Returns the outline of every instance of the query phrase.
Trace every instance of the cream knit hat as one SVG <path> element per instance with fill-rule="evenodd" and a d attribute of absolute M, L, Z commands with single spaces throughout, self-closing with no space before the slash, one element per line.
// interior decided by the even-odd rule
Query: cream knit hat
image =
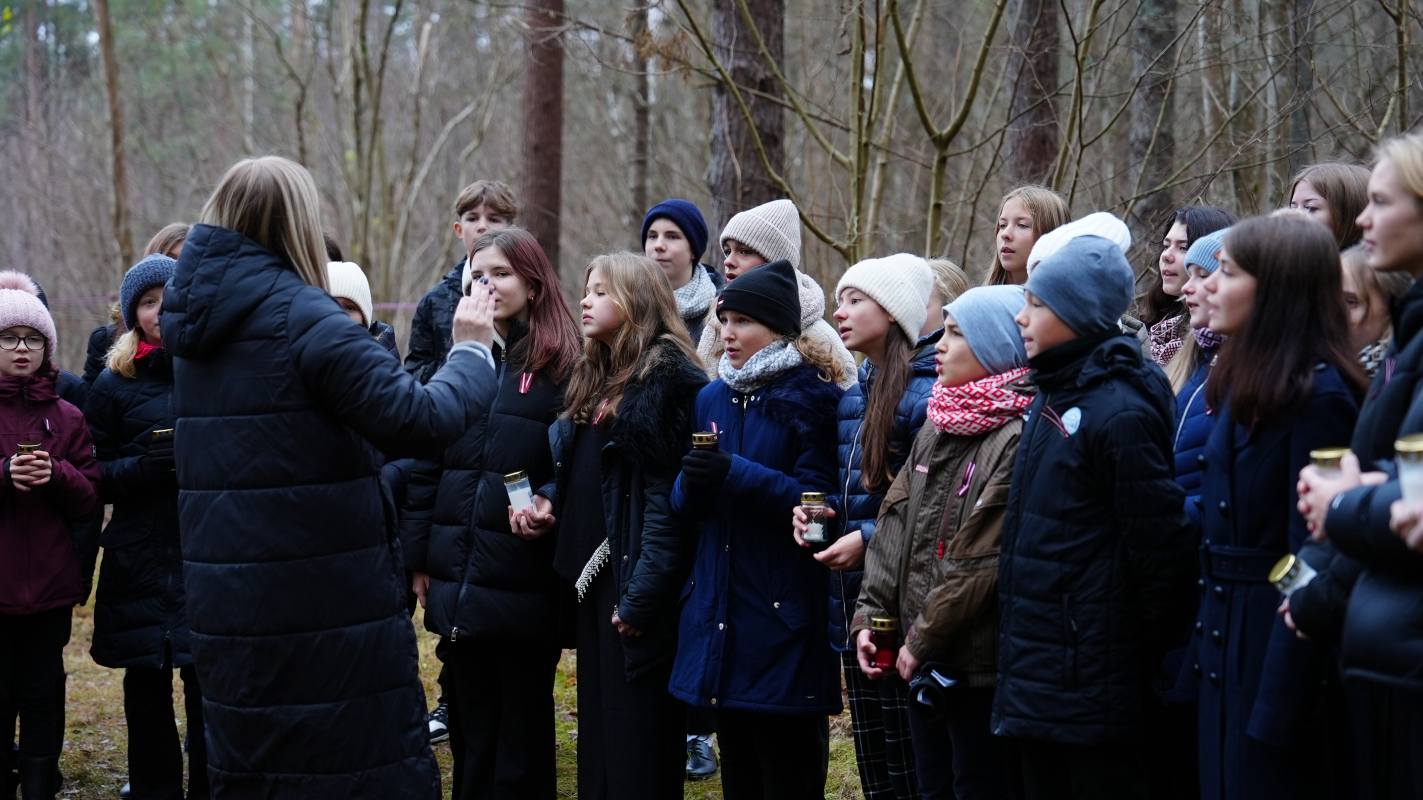
<path fill-rule="evenodd" d="M 1063 225 L 1039 237 L 1030 252 L 1027 262 L 1027 270 L 1030 275 L 1039 262 L 1058 251 L 1072 239 L 1081 236 L 1098 236 L 1114 242 L 1124 254 L 1130 249 L 1132 242 L 1130 231 L 1124 222 L 1109 212 L 1095 212 L 1075 221 Z"/>
<path fill-rule="evenodd" d="M 785 199 L 779 199 L 738 213 L 725 225 L 720 235 L 719 243 L 723 245 L 729 239 L 733 239 L 753 249 L 769 262 L 785 259 L 794 267 L 799 268 L 801 252 L 801 236 L 799 215 L 793 202 Z"/>
<path fill-rule="evenodd" d="M 912 344 L 916 341 L 927 317 L 927 306 L 933 285 L 933 274 L 925 259 L 904 252 L 886 257 L 860 261 L 847 270 L 836 286 L 835 297 L 838 301 L 846 288 L 856 289 L 867 295 L 882 307 L 898 324 Z"/>
<path fill-rule="evenodd" d="M 52 363 L 57 345 L 57 337 L 55 325 L 49 311 L 39 298 L 39 287 L 28 275 L 14 271 L 2 271 L 0 275 L 0 331 L 17 326 L 28 326 L 40 332 L 46 339 L 46 358 Z"/>
<path fill-rule="evenodd" d="M 329 292 L 333 298 L 343 298 L 355 302 L 362 312 L 365 326 L 369 326 L 373 320 L 373 305 L 371 289 L 367 278 L 360 266 L 352 262 L 327 262 L 327 273 Z"/>

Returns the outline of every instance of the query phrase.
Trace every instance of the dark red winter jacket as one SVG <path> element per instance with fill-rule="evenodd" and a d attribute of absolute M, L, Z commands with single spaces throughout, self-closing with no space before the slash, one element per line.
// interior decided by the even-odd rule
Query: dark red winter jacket
<path fill-rule="evenodd" d="M 3 480 L 0 484 L 0 616 L 29 614 L 75 605 L 84 597 L 80 576 L 80 561 L 70 525 L 86 516 L 94 506 L 101 474 L 85 418 L 77 408 L 57 396 L 55 378 L 58 373 L 51 365 L 46 376 L 0 376 L 0 454 L 4 454 Z M 27 493 L 16 489 L 10 477 L 10 458 L 16 454 L 18 443 L 36 436 L 54 462 L 50 482 Z"/>

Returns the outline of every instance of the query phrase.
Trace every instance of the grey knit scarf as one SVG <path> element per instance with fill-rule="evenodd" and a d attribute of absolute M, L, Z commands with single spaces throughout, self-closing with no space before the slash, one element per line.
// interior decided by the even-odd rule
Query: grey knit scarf
<path fill-rule="evenodd" d="M 707 271 L 701 264 L 693 264 L 693 277 L 682 287 L 674 290 L 674 297 L 681 317 L 685 319 L 702 317 L 710 307 L 717 294 L 716 288 Z"/>
<path fill-rule="evenodd" d="M 748 394 L 767 384 L 783 373 L 801 364 L 804 360 L 799 352 L 788 339 L 781 339 L 767 346 L 750 357 L 742 367 L 738 369 L 733 367 L 728 356 L 723 353 L 718 368 L 720 378 L 737 393 Z"/>

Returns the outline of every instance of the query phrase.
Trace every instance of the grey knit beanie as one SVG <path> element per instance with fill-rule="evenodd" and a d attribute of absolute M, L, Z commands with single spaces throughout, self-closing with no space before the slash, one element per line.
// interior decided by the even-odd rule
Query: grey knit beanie
<path fill-rule="evenodd" d="M 1232 229 L 1228 227 L 1203 235 L 1190 245 L 1185 258 L 1185 263 L 1187 267 L 1193 264 L 1198 265 L 1208 273 L 1214 273 L 1219 265 L 1217 256 L 1223 245 L 1223 238 Z"/>
<path fill-rule="evenodd" d="M 1134 291 L 1134 273 L 1117 244 L 1103 237 L 1090 235 L 1073 238 L 1053 254 L 1043 260 L 1029 276 L 1025 290 L 1041 300 L 1070 328 L 1080 336 L 1098 333 L 1115 327 L 1132 302 Z"/>
<path fill-rule="evenodd" d="M 785 199 L 769 202 L 737 214 L 723 227 L 718 244 L 724 245 L 728 239 L 733 239 L 753 249 L 769 262 L 781 260 L 789 261 L 792 267 L 799 268 L 801 252 L 801 236 L 799 215 L 793 202 Z"/>
<path fill-rule="evenodd" d="M 172 278 L 177 262 L 171 257 L 160 254 L 153 254 L 146 257 L 129 269 L 124 276 L 120 289 L 120 307 L 126 329 L 131 330 L 137 328 L 136 315 L 136 304 L 143 294 L 154 287 L 163 286 Z"/>
<path fill-rule="evenodd" d="M 972 288 L 944 307 L 944 312 L 951 316 L 978 360 L 989 372 L 996 375 L 1029 365 L 1019 327 L 1014 320 L 1025 304 L 1024 287 L 1013 285 L 997 285 Z"/>

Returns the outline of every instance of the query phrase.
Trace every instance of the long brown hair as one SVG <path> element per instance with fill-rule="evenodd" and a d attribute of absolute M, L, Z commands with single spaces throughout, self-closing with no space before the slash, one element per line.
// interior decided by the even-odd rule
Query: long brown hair
<path fill-rule="evenodd" d="M 1146 290 L 1135 298 L 1133 315 L 1145 325 L 1150 327 L 1169 317 L 1182 313 L 1184 309 L 1182 298 L 1169 295 L 1164 291 L 1159 268 L 1160 250 L 1156 261 L 1144 273 L 1148 284 Z M 1158 241 L 1164 241 L 1176 223 L 1185 224 L 1188 246 L 1200 237 L 1235 224 L 1236 217 L 1228 211 L 1210 206 L 1196 205 L 1179 208 L 1165 224 Z"/>
<path fill-rule="evenodd" d="M 493 248 L 503 255 L 513 270 L 534 294 L 530 303 L 529 332 L 508 355 L 509 360 L 519 366 L 520 371 L 536 374 L 548 372 L 559 382 L 578 357 L 582 336 L 577 322 L 563 298 L 561 285 L 544 251 L 532 234 L 521 228 L 512 227 L 485 232 L 474 244 L 469 257 L 485 249 Z"/>
<path fill-rule="evenodd" d="M 1044 234 L 1070 221 L 1070 211 L 1067 201 L 1057 192 L 1045 186 L 1034 184 L 1028 184 L 1014 188 L 1004 195 L 1000 203 L 999 217 L 1002 209 L 1010 199 L 1018 198 L 1026 207 L 1033 217 L 1033 232 L 1035 241 Z M 1010 275 L 1001 263 L 1001 249 L 997 244 L 997 230 L 995 217 L 995 237 L 994 258 L 983 285 L 998 285 L 1011 283 Z"/>
<path fill-rule="evenodd" d="M 700 363 L 678 310 L 672 289 L 664 271 L 656 262 L 642 254 L 620 252 L 593 257 L 585 271 L 585 291 L 589 275 L 595 268 L 600 271 L 603 289 L 625 318 L 610 345 L 593 338 L 584 339 L 582 356 L 575 362 L 565 396 L 566 410 L 563 415 L 580 425 L 598 420 L 610 425 L 630 381 L 642 379 L 658 365 L 669 348 L 681 354 L 693 364 Z"/>
<path fill-rule="evenodd" d="M 1243 329 L 1228 337 L 1207 385 L 1207 402 L 1217 410 L 1229 401 L 1234 419 L 1244 424 L 1272 421 L 1312 394 L 1317 362 L 1322 361 L 1334 367 L 1359 395 L 1368 384 L 1351 348 L 1348 319 L 1342 297 L 1342 271 L 1336 242 L 1328 230 L 1314 221 L 1289 217 L 1256 217 L 1235 225 L 1222 243 L 1232 262 L 1256 278 L 1253 307 Z"/>
<path fill-rule="evenodd" d="M 898 450 L 893 439 L 896 410 L 913 375 L 912 361 L 915 355 L 913 344 L 897 324 L 892 324 L 887 331 L 881 363 L 875 363 L 875 375 L 867 394 L 860 438 L 862 450 L 861 481 L 865 489 L 873 493 L 885 492 L 894 478 L 891 469 L 892 457 Z"/>
<path fill-rule="evenodd" d="M 1353 246 L 1361 240 L 1363 233 L 1356 223 L 1356 219 L 1368 203 L 1367 185 L 1371 174 L 1369 169 L 1358 165 L 1336 162 L 1323 162 L 1305 167 L 1294 177 L 1286 203 L 1292 199 L 1295 188 L 1301 181 L 1307 181 L 1328 203 L 1333 225 L 1331 229 L 1340 250 Z"/>
<path fill-rule="evenodd" d="M 172 251 L 176 248 L 181 248 L 190 232 L 190 225 L 182 222 L 176 222 L 165 226 L 152 237 L 146 246 L 144 256 L 156 254 L 161 254 L 176 258 Z"/>

